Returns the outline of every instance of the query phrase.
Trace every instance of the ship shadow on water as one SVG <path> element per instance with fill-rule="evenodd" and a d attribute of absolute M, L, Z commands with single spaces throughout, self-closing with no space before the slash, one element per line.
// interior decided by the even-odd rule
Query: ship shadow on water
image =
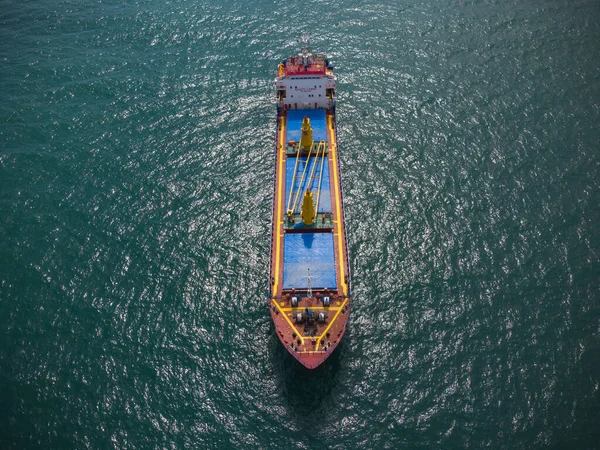
<path fill-rule="evenodd" d="M 273 366 L 274 377 L 285 404 L 289 410 L 291 416 L 299 418 L 298 426 L 314 427 L 315 421 L 319 422 L 324 419 L 335 403 L 335 388 L 338 383 L 348 340 L 351 336 L 347 333 L 330 357 L 318 367 L 311 370 L 306 368 L 293 357 L 282 345 L 276 337 L 272 340 L 271 355 Z"/>

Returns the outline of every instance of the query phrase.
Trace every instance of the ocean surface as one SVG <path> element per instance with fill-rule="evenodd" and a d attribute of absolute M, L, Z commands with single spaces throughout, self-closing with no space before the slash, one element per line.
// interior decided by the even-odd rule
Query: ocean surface
<path fill-rule="evenodd" d="M 600 448 L 600 0 L 236 1 L 0 0 L 0 449 L 157 449 L 204 448 L 319 449 Z M 338 74 L 338 126 L 354 304 L 345 340 L 323 367 L 308 372 L 286 353 L 274 335 L 265 300 L 267 293 L 275 131 L 274 76 L 279 59 L 299 51 L 298 37 L 310 32 L 313 49 L 330 57 Z"/>

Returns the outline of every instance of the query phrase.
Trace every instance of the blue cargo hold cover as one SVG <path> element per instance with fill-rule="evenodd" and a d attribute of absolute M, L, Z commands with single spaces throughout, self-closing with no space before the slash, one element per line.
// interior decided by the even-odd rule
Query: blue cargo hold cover
<path fill-rule="evenodd" d="M 287 115 L 287 131 L 286 142 L 293 140 L 300 143 L 302 122 L 304 117 L 307 116 L 310 120 L 313 133 L 313 139 L 315 142 L 319 142 L 323 140 L 327 141 L 326 126 L 326 117 L 325 110 L 314 109 L 316 110 L 288 110 Z"/>
<path fill-rule="evenodd" d="M 319 200 L 318 213 L 328 213 L 332 212 L 331 208 L 330 185 L 328 158 L 326 156 L 323 162 L 322 179 L 320 184 L 321 190 Z M 285 207 L 287 211 L 290 192 L 296 160 L 295 158 L 286 158 L 286 182 Z M 312 167 L 315 162 L 315 158 L 311 157 L 307 167 L 305 179 L 296 205 L 295 212 L 299 213 L 301 209 L 304 193 L 308 187 L 307 185 L 309 180 Z M 302 173 L 306 164 L 306 157 L 299 159 L 296 169 L 298 177 L 294 181 L 294 197 L 296 194 Z M 319 183 L 319 175 L 321 163 L 319 162 L 315 169 L 315 178 L 311 184 L 310 188 L 313 193 L 313 198 L 315 202 Z M 295 200 L 292 197 L 292 203 Z"/>
<path fill-rule="evenodd" d="M 313 288 L 325 288 L 336 289 L 336 278 L 333 233 L 293 233 L 284 235 L 284 256 L 283 289 L 297 288 L 304 289 L 308 287 L 307 275 L 310 268 L 311 284 Z"/>

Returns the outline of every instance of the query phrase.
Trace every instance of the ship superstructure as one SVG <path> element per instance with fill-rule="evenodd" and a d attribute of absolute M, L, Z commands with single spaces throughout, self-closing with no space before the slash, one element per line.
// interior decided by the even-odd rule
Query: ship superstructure
<path fill-rule="evenodd" d="M 339 164 L 335 115 L 336 101 L 335 95 L 336 79 L 333 66 L 326 57 L 313 54 L 305 41 L 300 54 L 281 60 L 275 81 L 277 92 L 277 126 L 269 304 L 277 335 L 289 352 L 307 368 L 316 368 L 333 352 L 344 334 L 351 305 L 350 280 Z"/>

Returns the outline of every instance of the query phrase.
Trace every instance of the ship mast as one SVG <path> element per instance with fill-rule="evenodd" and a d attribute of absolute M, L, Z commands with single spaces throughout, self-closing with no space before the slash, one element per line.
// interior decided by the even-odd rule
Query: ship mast
<path fill-rule="evenodd" d="M 305 55 L 309 52 L 308 48 L 310 44 L 310 38 L 308 33 L 304 33 L 300 39 L 301 47 L 302 54 Z"/>

